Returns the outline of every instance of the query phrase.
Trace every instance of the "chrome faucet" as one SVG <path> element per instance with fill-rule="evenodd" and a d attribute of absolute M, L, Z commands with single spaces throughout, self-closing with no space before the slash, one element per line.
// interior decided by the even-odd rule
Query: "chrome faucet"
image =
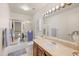
<path fill-rule="evenodd" d="M 79 36 L 79 31 L 74 31 L 71 33 L 71 37 L 73 41 L 74 40 L 73 36 L 75 35 Z M 75 40 L 76 40 L 76 39 L 75 38 Z"/>
<path fill-rule="evenodd" d="M 79 35 L 79 31 L 74 31 L 70 34 L 73 36 L 75 34 Z"/>

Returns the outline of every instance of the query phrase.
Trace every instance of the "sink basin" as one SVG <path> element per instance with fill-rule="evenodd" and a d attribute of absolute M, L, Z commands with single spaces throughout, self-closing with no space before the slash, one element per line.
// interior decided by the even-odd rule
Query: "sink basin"
<path fill-rule="evenodd" d="M 55 45 L 57 44 L 54 42 L 50 42 Z"/>
<path fill-rule="evenodd" d="M 44 43 L 44 47 L 50 50 L 55 50 L 56 46 L 56 43 L 54 42 L 46 42 L 48 43 Z"/>

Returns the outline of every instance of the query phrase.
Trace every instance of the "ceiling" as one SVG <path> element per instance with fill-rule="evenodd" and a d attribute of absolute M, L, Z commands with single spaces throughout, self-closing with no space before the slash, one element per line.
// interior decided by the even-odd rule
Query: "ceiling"
<path fill-rule="evenodd" d="M 33 15 L 46 5 L 47 4 L 37 3 L 9 3 L 10 11 L 19 13 L 28 15 L 32 16 Z M 20 8 L 22 5 L 26 5 L 31 9 L 27 11 L 25 11 Z"/>
<path fill-rule="evenodd" d="M 13 12 L 14 12 L 27 15 L 30 16 L 32 16 L 36 13 L 42 11 L 42 13 L 43 13 L 52 8 L 55 7 L 55 6 L 61 4 L 59 3 L 9 3 L 10 11 Z M 31 10 L 25 11 L 20 8 L 22 5 L 25 5 L 29 7 L 30 9 Z M 78 5 L 79 7 L 79 4 L 75 4 Z"/>

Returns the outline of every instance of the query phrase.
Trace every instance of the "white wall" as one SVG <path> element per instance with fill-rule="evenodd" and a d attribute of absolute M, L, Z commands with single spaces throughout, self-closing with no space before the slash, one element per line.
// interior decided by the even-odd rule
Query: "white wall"
<path fill-rule="evenodd" d="M 8 4 L 2 4 L 4 3 L 0 4 L 0 28 L 8 28 L 9 26 L 9 19 L 10 17 Z"/>
<path fill-rule="evenodd" d="M 16 13 L 11 11 L 10 14 L 10 18 L 13 19 L 24 21 L 29 20 L 31 20 L 31 17 L 27 15 Z"/>
<path fill-rule="evenodd" d="M 0 55 L 1 53 L 2 41 L 2 32 L 1 32 L 3 28 L 5 28 L 9 29 L 9 19 L 10 17 L 8 4 L 4 3 L 1 3 L 0 6 Z"/>

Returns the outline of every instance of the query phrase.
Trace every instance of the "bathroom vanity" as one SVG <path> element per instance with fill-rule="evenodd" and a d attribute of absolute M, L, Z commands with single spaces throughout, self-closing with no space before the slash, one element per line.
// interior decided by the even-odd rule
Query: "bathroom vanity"
<path fill-rule="evenodd" d="M 48 53 L 44 48 L 40 46 L 35 42 L 34 41 L 33 48 L 33 56 L 50 56 L 52 55 Z"/>
<path fill-rule="evenodd" d="M 79 52 L 79 50 L 74 49 L 72 47 L 65 45 L 66 44 L 66 42 L 63 43 L 60 43 L 59 41 L 54 40 L 57 39 L 52 37 L 52 39 L 45 39 L 46 38 L 36 39 L 34 40 L 34 43 L 33 43 L 33 54 L 34 56 L 73 56 L 73 55 L 76 55 Z M 62 41 L 61 41 L 62 42 Z M 68 43 L 67 44 L 68 44 Z M 71 44 L 72 45 L 72 44 Z"/>

